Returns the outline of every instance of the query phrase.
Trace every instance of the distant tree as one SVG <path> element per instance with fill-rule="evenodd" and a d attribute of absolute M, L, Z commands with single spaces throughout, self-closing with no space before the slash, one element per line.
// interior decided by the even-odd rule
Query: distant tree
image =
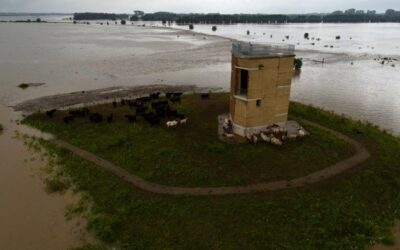
<path fill-rule="evenodd" d="M 391 16 L 396 15 L 396 11 L 393 9 L 388 9 L 387 11 L 386 9 L 385 15 Z"/>
<path fill-rule="evenodd" d="M 302 58 L 295 58 L 294 61 L 294 69 L 297 70 L 301 70 L 301 69 L 303 65 L 303 63 Z"/>
<path fill-rule="evenodd" d="M 41 18 L 37 18 L 36 21 L 37 22 L 41 22 Z"/>
<path fill-rule="evenodd" d="M 130 17 L 130 21 L 139 21 L 139 16 L 135 15 L 133 15 Z"/>
<path fill-rule="evenodd" d="M 376 11 L 374 10 L 368 10 L 367 13 L 369 15 L 376 15 Z"/>
<path fill-rule="evenodd" d="M 354 15 L 356 13 L 356 9 L 352 8 L 353 9 L 349 9 L 344 12 L 346 14 L 350 15 Z"/>
<path fill-rule="evenodd" d="M 335 15 L 340 15 L 344 14 L 343 11 L 339 10 L 333 12 L 330 14 Z"/>
<path fill-rule="evenodd" d="M 360 15 L 365 14 L 364 10 L 357 10 L 355 13 L 355 14 Z"/>

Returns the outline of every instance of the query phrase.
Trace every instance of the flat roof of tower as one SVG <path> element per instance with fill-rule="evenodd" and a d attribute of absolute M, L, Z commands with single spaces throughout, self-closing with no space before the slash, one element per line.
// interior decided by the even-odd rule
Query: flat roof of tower
<path fill-rule="evenodd" d="M 235 56 L 243 58 L 255 58 L 270 57 L 291 56 L 295 56 L 295 45 L 279 44 L 254 44 L 247 42 L 243 42 L 237 41 L 232 43 L 232 52 Z"/>

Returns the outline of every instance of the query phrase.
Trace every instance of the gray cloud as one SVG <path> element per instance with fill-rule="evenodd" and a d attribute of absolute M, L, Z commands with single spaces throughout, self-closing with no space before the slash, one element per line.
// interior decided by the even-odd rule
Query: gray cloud
<path fill-rule="evenodd" d="M 139 9 L 147 12 L 162 11 L 185 12 L 200 12 L 207 13 L 211 12 L 228 13 L 299 13 L 322 12 L 330 12 L 335 10 L 352 8 L 363 9 L 374 9 L 381 12 L 389 8 L 400 9 L 400 0 L 394 0 L 315 0 L 249 0 L 0 0 L 0 12 L 69 12 L 94 11 L 109 12 L 130 13 L 134 10 Z"/>

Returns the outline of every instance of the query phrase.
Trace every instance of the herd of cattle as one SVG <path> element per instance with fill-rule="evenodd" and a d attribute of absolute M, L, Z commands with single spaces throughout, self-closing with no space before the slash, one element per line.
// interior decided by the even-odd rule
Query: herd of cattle
<path fill-rule="evenodd" d="M 118 102 L 113 100 L 112 105 L 114 109 L 120 106 L 129 106 L 132 110 L 136 110 L 134 114 L 127 114 L 124 116 L 129 123 L 134 123 L 141 117 L 151 125 L 154 126 L 159 125 L 163 119 L 167 119 L 166 125 L 168 128 L 186 124 L 188 120 L 186 116 L 179 114 L 177 110 L 171 107 L 169 103 L 181 103 L 181 97 L 183 93 L 179 92 L 169 92 L 165 93 L 165 99 L 160 99 L 161 93 L 157 92 L 152 94 L 134 99 L 123 99 Z M 67 116 L 63 117 L 63 123 L 68 124 L 73 122 L 78 118 L 88 118 L 91 123 L 101 123 L 104 121 L 111 123 L 115 120 L 114 113 L 111 113 L 105 116 L 99 113 L 93 113 L 87 108 L 81 108 L 81 109 L 69 111 Z M 47 117 L 53 118 L 58 110 L 54 109 L 46 112 Z M 209 94 L 201 94 L 202 100 L 209 99 Z"/>

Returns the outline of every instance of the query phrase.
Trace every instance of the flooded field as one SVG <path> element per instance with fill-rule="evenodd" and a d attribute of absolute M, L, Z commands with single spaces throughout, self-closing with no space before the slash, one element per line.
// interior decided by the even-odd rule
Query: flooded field
<path fill-rule="evenodd" d="M 230 84 L 230 40 L 215 36 L 208 36 L 181 30 L 112 25 L 103 27 L 94 23 L 90 25 L 74 25 L 70 23 L 48 24 L 0 23 L 0 122 L 6 129 L 0 137 L 0 186 L 0 204 L 7 204 L 0 206 L 0 238 L 0 248 L 11 249 L 24 248 L 22 244 L 38 244 L 46 242 L 41 249 L 63 249 L 58 246 L 74 245 L 79 239 L 74 226 L 65 222 L 63 216 L 65 206 L 68 202 L 68 197 L 55 197 L 45 194 L 41 179 L 34 175 L 44 163 L 36 159 L 24 161 L 33 158 L 21 141 L 13 139 L 13 131 L 23 129 L 13 121 L 21 116 L 8 107 L 33 98 L 64 93 L 119 86 L 131 86 L 157 84 L 190 85 L 194 84 L 203 87 L 216 87 L 227 90 Z M 315 105 L 362 120 L 367 120 L 400 135 L 400 64 L 395 60 L 390 64 L 381 65 L 374 59 L 385 55 L 400 60 L 399 40 L 400 34 L 399 24 L 330 25 L 320 24 L 312 26 L 305 24 L 288 26 L 276 25 L 252 25 L 218 26 L 218 32 L 211 32 L 211 26 L 195 25 L 195 31 L 255 42 L 280 42 L 285 35 L 292 37 L 286 43 L 300 43 L 296 54 L 304 59 L 303 72 L 293 80 L 292 100 Z M 304 42 L 303 35 L 305 31 L 321 39 L 319 45 L 310 45 L 311 41 Z M 23 89 L 16 87 L 22 83 L 46 83 L 40 86 Z M 336 42 L 333 35 L 342 35 L 343 39 Z M 334 49 L 323 47 L 327 44 L 334 44 Z M 250 36 L 245 35 L 248 28 L 252 32 Z M 3 245 L 10 242 L 22 245 Z M 324 64 L 318 63 L 322 58 L 326 59 Z"/>

